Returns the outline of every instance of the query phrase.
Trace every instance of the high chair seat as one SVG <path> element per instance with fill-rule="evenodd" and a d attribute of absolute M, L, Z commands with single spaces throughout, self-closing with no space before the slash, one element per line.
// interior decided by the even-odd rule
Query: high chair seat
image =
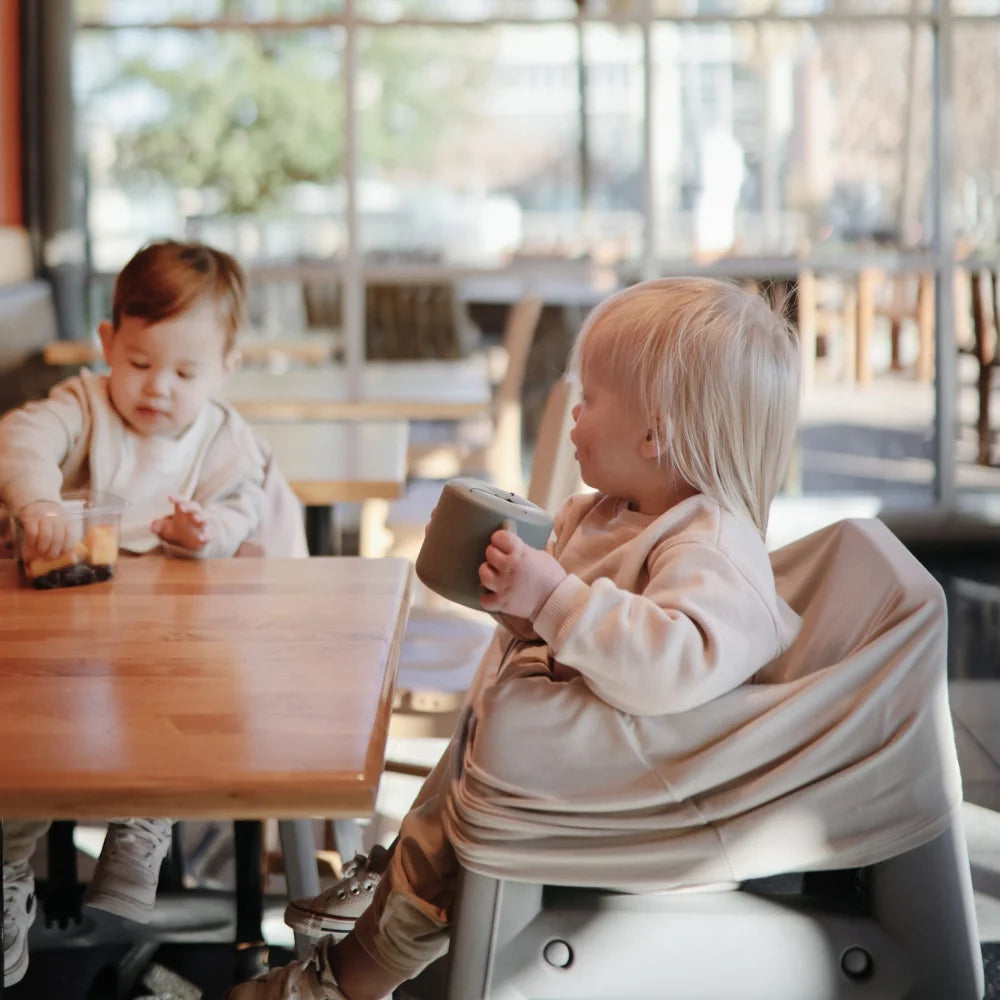
<path fill-rule="evenodd" d="M 470 724 L 445 818 L 446 831 L 464 869 L 453 920 L 447 1000 L 547 1000 L 607 997 L 637 1000 L 977 1000 L 984 989 L 967 851 L 960 820 L 961 786 L 946 692 L 946 603 L 937 583 L 880 521 L 862 520 L 833 524 L 772 554 L 777 590 L 803 620 L 794 645 L 747 684 L 696 709 L 658 718 L 624 716 L 597 699 L 562 684 L 539 714 L 516 680 L 492 695 L 489 726 Z M 553 796 L 561 755 L 580 755 L 573 731 L 585 733 L 593 780 L 561 781 L 562 794 Z M 707 891 L 727 879 L 739 884 L 734 891 Z M 530 684 L 526 694 L 549 697 Z"/>
<path fill-rule="evenodd" d="M 927 844 L 812 890 L 804 876 L 791 883 L 749 882 L 736 891 L 635 894 L 517 882 L 464 873 L 454 925 L 446 1000 L 480 997 L 497 1000 L 579 1000 L 608 997 L 623 1000 L 979 1000 L 984 994 L 983 973 L 972 902 L 967 853 L 958 813 L 950 827 Z"/>

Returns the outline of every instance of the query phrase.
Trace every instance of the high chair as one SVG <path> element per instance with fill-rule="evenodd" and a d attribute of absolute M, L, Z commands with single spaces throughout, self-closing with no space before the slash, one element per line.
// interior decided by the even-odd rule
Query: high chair
<path fill-rule="evenodd" d="M 879 804 L 828 795 L 796 825 L 789 825 L 785 794 L 764 803 L 763 836 L 752 838 L 767 856 L 742 846 L 762 808 L 735 817 L 736 831 L 713 821 L 714 832 L 754 875 L 733 888 L 633 894 L 577 886 L 551 885 L 521 876 L 513 863 L 509 877 L 495 878 L 464 868 L 453 920 L 446 989 L 434 993 L 450 1000 L 585 1000 L 602 997 L 634 1000 L 979 1000 L 984 984 L 966 844 L 958 811 L 957 762 L 947 700 L 945 604 L 941 588 L 879 521 L 846 521 L 826 528 L 772 554 L 778 590 L 804 620 L 794 647 L 754 678 L 760 685 L 791 685 L 797 690 L 849 691 L 851 731 L 876 744 L 881 777 L 908 793 L 912 774 L 933 776 L 900 821 L 908 824 L 906 849 L 891 850 L 867 814 Z M 858 774 L 871 764 L 871 758 L 828 774 L 830 746 L 825 747 L 818 777 L 802 786 L 804 792 L 829 781 L 837 789 L 865 787 Z M 781 856 L 794 870 L 802 839 L 818 858 L 807 873 L 782 870 Z M 525 866 L 544 871 L 544 855 L 527 843 Z M 907 679 L 917 675 L 925 687 L 906 690 Z"/>

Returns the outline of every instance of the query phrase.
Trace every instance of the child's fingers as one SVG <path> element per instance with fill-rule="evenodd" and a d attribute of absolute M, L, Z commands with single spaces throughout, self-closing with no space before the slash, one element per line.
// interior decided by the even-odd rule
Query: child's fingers
<path fill-rule="evenodd" d="M 496 530 L 491 537 L 491 543 L 505 553 L 512 554 L 525 544 L 515 532 L 502 528 Z"/>
<path fill-rule="evenodd" d="M 484 558 L 485 562 L 491 566 L 500 576 L 509 573 L 513 564 L 513 560 L 511 555 L 502 551 L 491 544 L 487 549 Z"/>
<path fill-rule="evenodd" d="M 502 580 L 501 574 L 497 572 L 495 568 L 485 561 L 480 565 L 478 573 L 480 584 L 489 591 L 494 593 L 499 590 Z"/>
<path fill-rule="evenodd" d="M 39 525 L 37 520 L 26 518 L 21 523 L 21 530 L 23 531 L 26 543 L 32 548 L 36 548 L 39 532 Z"/>
<path fill-rule="evenodd" d="M 190 514 L 200 510 L 200 505 L 192 501 L 181 499 L 183 498 L 170 497 L 169 500 L 173 504 L 176 513 Z"/>
<path fill-rule="evenodd" d="M 176 529 L 174 521 L 172 517 L 164 517 L 153 522 L 150 529 L 162 540 L 172 544 L 176 544 Z"/>
<path fill-rule="evenodd" d="M 56 553 L 51 553 L 50 549 L 52 545 L 52 533 L 48 518 L 40 518 L 34 522 L 34 537 L 32 541 L 32 547 L 37 554 L 44 558 L 53 558 Z"/>
<path fill-rule="evenodd" d="M 46 557 L 52 559 L 58 557 L 71 548 L 69 537 L 70 533 L 68 524 L 64 518 L 56 517 L 45 517 L 38 520 L 39 530 L 36 546 L 36 550 Z"/>

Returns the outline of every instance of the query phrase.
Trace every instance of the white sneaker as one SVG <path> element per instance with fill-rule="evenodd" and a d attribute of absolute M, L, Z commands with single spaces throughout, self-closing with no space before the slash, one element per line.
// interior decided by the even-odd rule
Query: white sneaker
<path fill-rule="evenodd" d="M 129 819 L 114 822 L 109 825 L 95 871 L 83 898 L 84 904 L 142 923 L 148 923 L 154 910 L 160 867 L 171 843 L 171 821 L 161 819 Z"/>
<path fill-rule="evenodd" d="M 332 934 L 337 940 L 352 931 L 358 918 L 367 908 L 388 864 L 389 856 L 387 850 L 376 844 L 368 857 L 360 854 L 343 868 L 341 880 L 312 898 L 295 900 L 289 903 L 284 914 L 285 923 L 298 933 L 313 937 Z"/>
<path fill-rule="evenodd" d="M 25 975 L 28 965 L 28 949 L 27 944 L 28 932 L 37 914 L 34 876 L 27 860 L 3 865 L 3 966 L 4 970 L 3 985 L 7 987 L 18 983 Z"/>
<path fill-rule="evenodd" d="M 292 962 L 245 983 L 230 988 L 225 994 L 223 1000 L 349 1000 L 339 988 L 328 963 L 324 947 L 333 941 L 318 941 L 311 946 L 305 960 Z"/>

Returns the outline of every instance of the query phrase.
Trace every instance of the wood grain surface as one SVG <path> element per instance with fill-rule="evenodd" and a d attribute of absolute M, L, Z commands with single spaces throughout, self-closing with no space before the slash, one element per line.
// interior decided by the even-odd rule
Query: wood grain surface
<path fill-rule="evenodd" d="M 101 817 L 124 815 L 231 818 L 371 815 L 381 769 L 400 643 L 408 609 L 411 569 L 406 560 L 353 558 L 185 560 L 149 557 L 121 559 L 112 581 L 57 591 L 34 591 L 21 583 L 11 560 L 0 560 L 0 818 Z"/>

